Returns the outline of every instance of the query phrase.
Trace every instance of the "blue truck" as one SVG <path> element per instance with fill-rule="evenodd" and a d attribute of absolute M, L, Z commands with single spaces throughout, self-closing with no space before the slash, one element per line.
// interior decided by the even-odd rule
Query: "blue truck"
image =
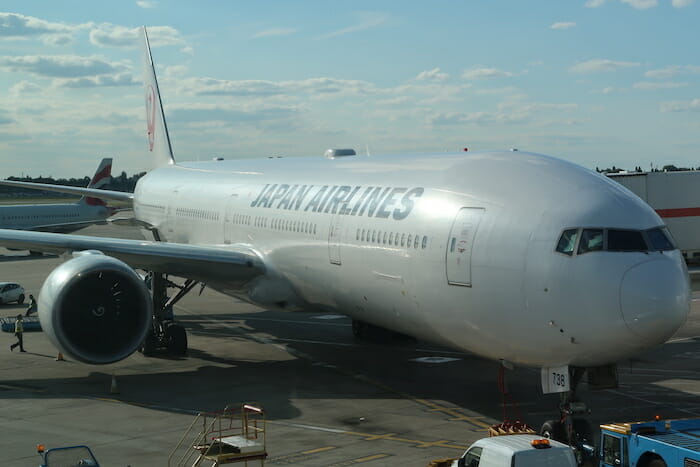
<path fill-rule="evenodd" d="M 600 426 L 599 467 L 700 467 L 700 419 L 659 420 L 630 423 L 613 423 Z"/>

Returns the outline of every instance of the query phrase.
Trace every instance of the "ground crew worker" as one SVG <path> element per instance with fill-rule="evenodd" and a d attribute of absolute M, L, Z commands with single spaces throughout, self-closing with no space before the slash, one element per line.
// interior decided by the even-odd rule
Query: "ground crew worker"
<path fill-rule="evenodd" d="M 13 351 L 15 347 L 19 346 L 21 352 L 26 352 L 23 346 L 23 319 L 22 314 L 18 314 L 16 318 L 15 325 L 15 335 L 19 341 L 10 346 L 10 350 Z"/>
<path fill-rule="evenodd" d="M 30 301 L 26 310 L 25 316 L 29 316 L 32 314 L 37 312 L 37 304 L 35 298 L 30 293 L 29 297 Z"/>

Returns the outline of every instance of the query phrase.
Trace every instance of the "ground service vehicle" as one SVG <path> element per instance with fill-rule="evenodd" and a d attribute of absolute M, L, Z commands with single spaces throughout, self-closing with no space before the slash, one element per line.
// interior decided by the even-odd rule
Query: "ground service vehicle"
<path fill-rule="evenodd" d="M 23 303 L 25 299 L 24 288 L 20 285 L 16 283 L 6 282 L 0 282 L 0 304 L 15 302 L 19 304 Z"/>
<path fill-rule="evenodd" d="M 37 453 L 41 456 L 42 460 L 40 467 L 99 467 L 99 464 L 92 452 L 87 446 L 83 445 L 53 448 L 46 450 L 42 444 L 37 445 Z"/>
<path fill-rule="evenodd" d="M 700 419 L 683 419 L 681 420 L 660 420 L 648 422 L 624 423 L 616 423 L 601 425 L 601 433 L 599 453 L 600 457 L 599 467 L 695 467 L 700 466 Z"/>
<path fill-rule="evenodd" d="M 521 434 L 509 434 L 493 436 L 481 439 L 473 443 L 459 459 L 445 459 L 431 462 L 430 467 L 549 467 L 577 467 L 577 462 L 573 450 L 567 445 L 551 439 L 546 439 L 529 431 Z"/>

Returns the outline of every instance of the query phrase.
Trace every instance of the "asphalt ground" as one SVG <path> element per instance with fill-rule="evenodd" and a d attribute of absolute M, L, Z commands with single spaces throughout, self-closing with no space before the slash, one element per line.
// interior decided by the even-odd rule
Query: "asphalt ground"
<path fill-rule="evenodd" d="M 71 361 L 56 361 L 57 352 L 42 332 L 25 333 L 26 353 L 9 352 L 14 335 L 0 332 L 0 465 L 17 467 L 38 465 L 37 442 L 52 447 L 88 444 L 103 466 L 167 466 L 169 456 L 199 411 L 213 411 L 247 402 L 259 403 L 266 410 L 267 465 L 326 466 L 424 466 L 432 459 L 459 456 L 471 442 L 486 435 L 487 427 L 504 419 L 520 418 L 536 427 L 557 414 L 558 395 L 541 395 L 539 370 L 522 368 L 506 371 L 508 395 L 502 396 L 497 386 L 498 364 L 476 356 L 405 339 L 388 339 L 372 342 L 359 341 L 352 337 L 350 320 L 340 315 L 277 312 L 258 308 L 206 289 L 199 296 L 196 289 L 176 306 L 176 315 L 188 331 L 190 353 L 185 357 L 145 357 L 138 353 L 115 365 L 93 366 Z M 668 343 L 620 365 L 620 388 L 595 392 L 582 385 L 580 395 L 593 410 L 589 418 L 593 424 L 648 419 L 657 414 L 667 418 L 700 416 L 700 293 L 695 292 L 690 319 Z M 0 280 L 20 282 L 28 293 L 38 293 L 45 277 L 63 260 L 55 256 L 31 257 L 24 252 L 0 251 Z M 133 233 L 119 227 L 95 226 L 83 233 L 133 237 Z M 0 316 L 14 316 L 27 306 L 1 305 Z"/>

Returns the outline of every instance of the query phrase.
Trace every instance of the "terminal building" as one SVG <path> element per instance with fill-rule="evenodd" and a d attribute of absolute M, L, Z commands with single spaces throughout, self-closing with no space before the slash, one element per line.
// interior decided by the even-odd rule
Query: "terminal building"
<path fill-rule="evenodd" d="M 610 178 L 621 184 L 636 194 L 650 205 L 663 219 L 684 255 L 688 263 L 692 265 L 700 265 L 700 171 L 672 171 L 670 172 L 642 172 L 607 174 Z"/>

